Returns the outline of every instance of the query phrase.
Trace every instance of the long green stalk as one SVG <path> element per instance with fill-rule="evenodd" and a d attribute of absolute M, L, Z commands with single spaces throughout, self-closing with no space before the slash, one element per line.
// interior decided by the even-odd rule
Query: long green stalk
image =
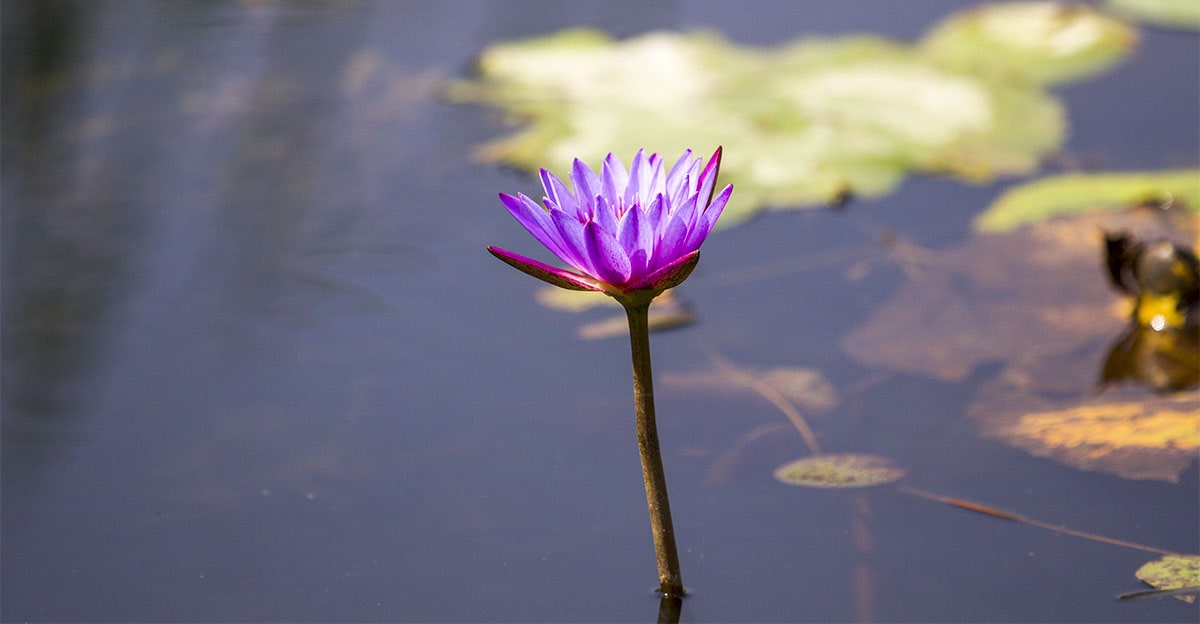
<path fill-rule="evenodd" d="M 637 436 L 655 549 L 661 594 L 681 598 L 685 592 L 682 583 L 678 557 L 656 424 L 649 341 L 648 310 L 650 302 L 625 305 L 629 325 L 633 368 L 633 383 L 636 411 Z"/>

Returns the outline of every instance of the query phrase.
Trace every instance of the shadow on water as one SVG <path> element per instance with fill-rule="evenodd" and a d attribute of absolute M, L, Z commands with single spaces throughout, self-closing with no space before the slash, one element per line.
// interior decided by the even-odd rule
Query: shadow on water
<path fill-rule="evenodd" d="M 768 3 L 747 9 L 698 2 L 565 4 L 550 12 L 537 2 L 9 2 L 0 3 L 3 157 L 0 269 L 3 539 L 1 620 L 8 621 L 595 621 L 681 621 L 1016 620 L 1189 621 L 1195 614 L 1173 598 L 1116 606 L 1109 599 L 1134 588 L 1141 557 L 962 516 L 893 491 L 845 494 L 791 489 L 769 478 L 773 469 L 805 448 L 772 407 L 738 396 L 660 389 L 658 409 L 688 598 L 654 602 L 652 553 L 634 444 L 626 349 L 621 340 L 579 340 L 577 317 L 537 305 L 533 286 L 486 256 L 486 243 L 527 250 L 533 243 L 496 200 L 496 191 L 534 193 L 534 178 L 471 163 L 471 148 L 505 130 L 492 110 L 441 103 L 436 93 L 489 42 L 591 23 L 623 36 L 657 28 L 718 28 L 735 40 L 776 43 L 806 32 L 874 31 L 909 39 L 960 4 L 949 0 L 882 10 L 875 4 Z M 903 462 L 921 487 L 1006 504 L 1034 516 L 1186 552 L 1196 550 L 1197 503 L 1178 504 L 1179 488 L 1196 488 L 1195 464 L 1174 484 L 1133 482 L 1067 468 L 980 438 L 963 412 L 982 375 L 954 384 L 900 376 L 877 382 L 839 350 L 840 338 L 894 290 L 900 271 L 880 270 L 853 284 L 841 277 L 878 248 L 844 212 L 775 214 L 714 236 L 681 295 L 698 310 L 698 325 L 654 336 L 657 374 L 690 372 L 714 349 L 757 367 L 815 366 L 847 395 L 843 406 L 812 421 L 823 448 L 882 453 Z M 942 204 L 983 206 L 996 190 L 923 178 L 888 199 L 850 205 L 932 247 L 960 240 L 972 214 L 939 213 Z M 1195 65 L 1142 61 L 1113 80 L 1137 81 L 1143 65 L 1165 89 L 1195 78 Z M 1146 49 L 1174 58 L 1194 55 L 1194 36 L 1150 32 Z M 828 261 L 761 279 L 722 279 L 811 255 Z M 1167 141 L 1191 118 L 1186 107 L 1162 113 Z M 1194 157 L 1195 141 L 1163 148 Z M 1085 88 L 1072 98 L 1099 103 Z"/>

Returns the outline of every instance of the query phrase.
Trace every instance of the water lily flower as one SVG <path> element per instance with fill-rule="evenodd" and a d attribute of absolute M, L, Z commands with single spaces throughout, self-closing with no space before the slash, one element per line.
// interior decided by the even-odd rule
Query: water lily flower
<path fill-rule="evenodd" d="M 569 176 L 571 188 L 549 171 L 541 169 L 541 179 L 546 195 L 541 205 L 524 194 L 499 194 L 500 199 L 515 218 L 540 242 L 571 268 L 558 268 L 497 247 L 487 247 L 493 255 L 517 269 L 561 288 L 604 292 L 622 301 L 648 301 L 664 290 L 678 285 L 688 276 L 698 260 L 699 250 L 731 196 L 732 184 L 713 195 L 722 152 L 719 146 L 707 162 L 687 150 L 668 171 L 659 155 L 638 150 L 629 169 L 611 152 L 604 160 L 599 175 L 577 158 Z"/>
<path fill-rule="evenodd" d="M 638 150 L 629 169 L 611 152 L 604 160 L 599 176 L 577 158 L 569 177 L 571 188 L 545 169 L 540 172 L 546 196 L 540 205 L 522 193 L 515 196 L 502 193 L 498 196 L 515 218 L 540 242 L 571 268 L 559 268 L 492 246 L 488 251 L 513 267 L 549 283 L 566 289 L 604 292 L 621 302 L 629 321 L 637 434 L 664 606 L 684 594 L 656 426 L 649 344 L 648 308 L 655 296 L 687 279 L 698 260 L 700 248 L 733 193 L 731 184 L 713 196 L 722 152 L 720 146 L 706 162 L 687 150 L 665 174 L 661 156 Z"/>

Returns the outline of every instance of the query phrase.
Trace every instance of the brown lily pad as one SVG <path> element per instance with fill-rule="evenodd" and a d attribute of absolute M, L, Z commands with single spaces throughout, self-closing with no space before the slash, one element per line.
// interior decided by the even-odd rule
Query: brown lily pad
<path fill-rule="evenodd" d="M 1074 376 L 1085 368 L 1089 377 L 1098 364 L 1066 356 L 1097 344 L 1108 344 L 1127 323 L 1128 306 L 1122 308 L 1122 299 L 1105 281 L 1102 264 L 1103 231 L 1127 231 L 1142 239 L 1170 238 L 1185 241 L 1195 240 L 1197 219 L 1182 212 L 1139 209 L 1110 213 L 1092 213 L 1045 221 L 1004 233 L 975 233 L 961 246 L 929 255 L 929 259 L 905 272 L 912 277 L 860 327 L 850 333 L 842 343 L 847 354 L 864 364 L 949 381 L 962 381 L 979 365 L 995 361 L 1020 370 L 1037 370 L 1043 361 L 1062 357 Z"/>
<path fill-rule="evenodd" d="M 1035 456 L 1046 457 L 1080 470 L 1105 472 L 1129 479 L 1148 479 L 1175 482 L 1200 453 L 1200 399 L 1190 392 L 1161 395 L 1133 388 L 1082 399 L 1050 400 L 994 383 L 969 410 L 985 436 L 1000 439 Z"/>

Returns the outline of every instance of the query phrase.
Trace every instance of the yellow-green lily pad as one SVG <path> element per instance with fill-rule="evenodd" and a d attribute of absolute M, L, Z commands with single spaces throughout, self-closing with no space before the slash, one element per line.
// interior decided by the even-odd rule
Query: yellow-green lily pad
<path fill-rule="evenodd" d="M 690 148 L 705 153 L 723 144 L 722 181 L 736 185 L 736 199 L 727 208 L 718 226 L 731 226 L 769 207 L 809 207 L 831 203 L 849 194 L 866 197 L 888 194 L 911 172 L 949 174 L 975 183 L 1033 171 L 1043 156 L 1057 148 L 1066 134 L 1063 107 L 1038 84 L 1020 78 L 1021 72 L 959 67 L 928 49 L 871 36 L 799 40 L 774 48 L 738 47 L 713 33 L 653 32 L 619 42 L 595 30 L 572 29 L 544 37 L 489 46 L 479 57 L 477 78 L 453 83 L 446 92 L 451 100 L 488 103 L 503 108 L 521 128 L 508 137 L 484 145 L 476 153 L 482 160 L 527 169 L 565 170 L 575 157 L 594 163 L 611 151 L 626 157 L 641 147 L 669 155 Z"/>
<path fill-rule="evenodd" d="M 1147 584 L 1159 590 L 1168 590 L 1188 588 L 1200 588 L 1200 556 L 1179 556 L 1167 555 L 1158 560 L 1146 563 L 1135 572 L 1135 576 Z M 1189 603 L 1195 601 L 1195 596 L 1189 595 L 1180 595 L 1176 597 Z"/>
<path fill-rule="evenodd" d="M 837 488 L 856 488 L 873 486 L 893 482 L 905 476 L 906 470 L 896 465 L 889 459 L 878 456 L 862 454 L 821 454 L 788 463 L 778 468 L 774 473 L 776 479 L 787 484 L 808 487 L 832 489 Z"/>
<path fill-rule="evenodd" d="M 969 71 L 979 71 L 1042 83 L 1058 82 L 1083 77 L 1101 71 L 1130 52 L 1137 40 L 1136 31 L 1122 22 L 1084 4 L 1059 2 L 1015 2 L 985 5 L 961 12 L 945 20 L 931 31 L 922 42 L 923 49 L 943 63 Z"/>
<path fill-rule="evenodd" d="M 1116 209 L 1145 204 L 1177 204 L 1193 212 L 1200 210 L 1200 168 L 1156 172 L 1137 172 L 1069 174 L 1048 177 L 1013 188 L 1002 195 L 974 220 L 974 228 L 979 231 L 996 232 L 1010 231 L 1022 225 L 1061 215 L 1072 214 L 1101 209 Z"/>
<path fill-rule="evenodd" d="M 1141 22 L 1161 27 L 1194 30 L 1200 30 L 1200 3 L 1195 0 L 1105 0 L 1102 4 L 1116 14 Z"/>

